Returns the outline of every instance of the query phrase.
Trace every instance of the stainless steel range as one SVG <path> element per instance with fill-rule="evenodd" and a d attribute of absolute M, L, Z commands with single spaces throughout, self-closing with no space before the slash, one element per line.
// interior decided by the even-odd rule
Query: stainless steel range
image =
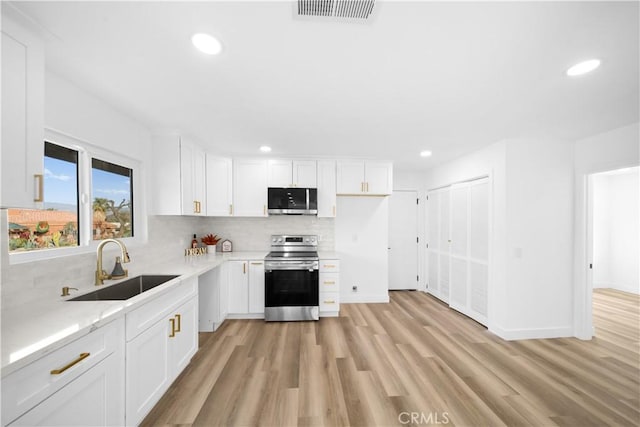
<path fill-rule="evenodd" d="M 319 320 L 319 260 L 317 252 L 317 236 L 309 235 L 273 235 L 271 241 L 271 251 L 265 258 L 265 321 L 290 321 Z"/>

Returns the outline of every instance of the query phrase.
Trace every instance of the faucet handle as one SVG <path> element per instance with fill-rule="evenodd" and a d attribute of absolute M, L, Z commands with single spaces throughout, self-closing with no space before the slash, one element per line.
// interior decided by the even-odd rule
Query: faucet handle
<path fill-rule="evenodd" d="M 130 257 L 128 253 L 128 251 L 124 251 L 124 256 L 122 260 L 123 263 L 129 263 L 130 261 Z"/>

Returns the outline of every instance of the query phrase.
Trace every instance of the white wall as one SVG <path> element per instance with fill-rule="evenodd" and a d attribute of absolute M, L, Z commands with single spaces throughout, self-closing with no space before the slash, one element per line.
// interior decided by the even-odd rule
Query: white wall
<path fill-rule="evenodd" d="M 589 174 L 640 165 L 640 123 L 635 123 L 630 125 L 584 139 L 576 142 L 574 148 L 574 222 L 573 226 L 574 234 L 573 257 L 574 287 L 574 335 L 583 339 L 590 339 L 593 334 L 592 309 L 592 294 L 588 279 L 589 272 L 588 265 L 592 260 L 587 238 L 588 210 L 588 178 Z"/>
<path fill-rule="evenodd" d="M 341 294 L 341 302 L 388 302 L 388 197 L 345 197 L 339 196 L 337 200 L 339 214 L 335 220 L 335 250 L 339 253 L 341 260 L 340 272 Z M 354 285 L 358 286 L 358 292 L 351 291 Z"/>
<path fill-rule="evenodd" d="M 633 293 L 640 294 L 640 254 L 639 250 L 640 242 L 640 191 L 638 166 L 623 173 L 594 175 L 593 184 L 593 288 L 611 288 Z"/>
<path fill-rule="evenodd" d="M 400 170 L 394 166 L 393 173 L 393 191 L 403 190 L 418 191 L 422 186 L 422 172 Z"/>

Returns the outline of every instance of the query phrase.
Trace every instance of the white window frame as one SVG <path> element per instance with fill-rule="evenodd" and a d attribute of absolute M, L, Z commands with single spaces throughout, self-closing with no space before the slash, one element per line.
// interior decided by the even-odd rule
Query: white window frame
<path fill-rule="evenodd" d="M 140 161 L 96 146 L 90 143 L 52 129 L 45 129 L 45 141 L 78 151 L 78 193 L 79 204 L 78 209 L 79 219 L 78 217 L 80 238 L 78 246 L 43 249 L 20 252 L 9 252 L 9 265 L 17 264 L 96 252 L 100 240 L 93 240 L 92 231 L 92 201 L 91 188 L 92 164 L 91 159 L 95 158 L 131 169 L 133 182 L 133 237 L 119 238 L 129 249 L 144 245 L 147 240 L 146 208 L 143 196 L 143 182 L 142 165 Z M 8 244 L 3 250 L 8 251 Z"/>

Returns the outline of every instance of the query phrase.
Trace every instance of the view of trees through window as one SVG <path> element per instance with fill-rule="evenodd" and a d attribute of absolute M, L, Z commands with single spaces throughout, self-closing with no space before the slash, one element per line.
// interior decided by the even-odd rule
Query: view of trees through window
<path fill-rule="evenodd" d="M 110 238 L 130 237 L 133 235 L 132 170 L 127 168 L 97 159 L 92 159 L 92 188 L 93 202 L 92 206 L 93 218 L 93 240 L 99 240 Z"/>
<path fill-rule="evenodd" d="M 133 237 L 133 194 L 132 169 L 121 166 L 95 158 L 91 159 L 91 206 L 79 207 L 79 176 L 83 176 L 78 167 L 83 167 L 78 160 L 79 155 L 78 151 L 57 145 L 49 142 L 45 142 L 44 165 L 44 198 L 43 209 L 8 209 L 9 252 L 16 252 L 74 246 L 80 245 L 80 222 L 90 221 L 93 241 L 109 238 Z"/>

